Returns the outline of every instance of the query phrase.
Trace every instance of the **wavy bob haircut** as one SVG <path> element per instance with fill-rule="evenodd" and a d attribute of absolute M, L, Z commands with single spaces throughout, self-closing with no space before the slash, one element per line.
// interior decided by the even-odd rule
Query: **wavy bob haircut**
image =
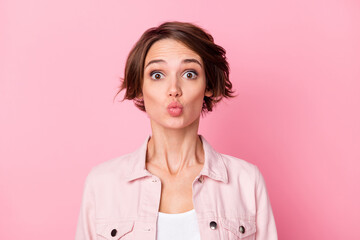
<path fill-rule="evenodd" d="M 165 22 L 158 26 L 146 30 L 130 51 L 126 63 L 124 77 L 119 88 L 120 88 L 115 97 L 125 88 L 126 92 L 122 101 L 126 99 L 133 100 L 135 105 L 142 111 L 146 112 L 144 101 L 140 96 L 142 96 L 142 89 L 143 83 L 145 58 L 151 46 L 157 41 L 168 38 L 182 42 L 182 43 L 201 57 L 204 64 L 204 69 L 206 81 L 206 90 L 213 92 L 211 97 L 204 96 L 203 106 L 201 113 L 212 111 L 215 104 L 223 98 L 235 97 L 232 90 L 232 84 L 229 79 L 229 66 L 226 57 L 226 50 L 220 46 L 215 44 L 212 36 L 200 27 L 188 22 L 170 21 L 172 22 Z"/>

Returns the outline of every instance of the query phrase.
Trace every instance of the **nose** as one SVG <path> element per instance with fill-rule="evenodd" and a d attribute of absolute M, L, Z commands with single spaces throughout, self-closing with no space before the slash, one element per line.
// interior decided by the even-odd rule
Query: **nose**
<path fill-rule="evenodd" d="M 173 89 L 169 91 L 169 96 L 173 97 L 177 97 L 181 96 L 181 92 L 177 89 Z"/>
<path fill-rule="evenodd" d="M 171 79 L 169 88 L 168 93 L 170 97 L 180 97 L 182 94 L 182 92 L 179 81 L 176 76 L 175 78 L 175 76 Z"/>

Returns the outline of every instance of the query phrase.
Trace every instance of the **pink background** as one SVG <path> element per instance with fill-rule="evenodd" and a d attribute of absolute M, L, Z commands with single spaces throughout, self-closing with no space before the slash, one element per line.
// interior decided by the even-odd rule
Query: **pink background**
<path fill-rule="evenodd" d="M 360 23 L 360 3 L 356 1 L 313 0 L 239 1 L 212 1 L 132 1 L 118 0 L 96 1 L 0 0 L 0 7 L 0 188 L 0 239 L 73 239 L 75 231 L 85 177 L 94 165 L 137 149 L 151 131 L 148 118 L 130 102 L 113 102 L 128 52 L 144 31 L 167 20 L 191 21 L 207 29 L 214 37 L 216 42 L 226 49 L 231 69 L 230 77 L 239 97 L 223 102 L 211 113 L 201 120 L 200 133 L 220 152 L 244 159 L 257 165 L 265 177 L 277 225 L 279 239 L 360 239 L 359 223 L 360 209 Z"/>

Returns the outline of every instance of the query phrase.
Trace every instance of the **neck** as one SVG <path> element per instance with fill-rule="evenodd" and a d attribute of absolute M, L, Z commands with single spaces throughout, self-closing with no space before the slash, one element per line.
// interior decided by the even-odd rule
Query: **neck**
<path fill-rule="evenodd" d="M 171 175 L 178 175 L 188 168 L 203 163 L 204 155 L 201 139 L 197 133 L 199 124 L 199 120 L 187 127 L 179 129 L 173 129 L 163 128 L 152 122 L 152 134 L 147 146 L 147 161 L 156 166 L 162 170 L 167 172 Z"/>

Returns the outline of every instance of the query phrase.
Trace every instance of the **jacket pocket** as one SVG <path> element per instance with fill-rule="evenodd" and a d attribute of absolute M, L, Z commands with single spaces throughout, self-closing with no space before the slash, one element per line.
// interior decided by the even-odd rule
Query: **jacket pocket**
<path fill-rule="evenodd" d="M 134 225 L 134 221 L 115 221 L 111 222 L 100 222 L 96 223 L 96 230 L 97 238 L 95 239 L 101 240 L 105 240 L 103 239 L 110 240 L 130 240 L 132 235 L 131 232 L 133 231 Z"/>
<path fill-rule="evenodd" d="M 223 239 L 235 240 L 236 239 L 251 240 L 255 240 L 256 226 L 256 222 L 245 218 L 234 218 L 236 219 L 219 218 L 222 229 L 222 234 Z"/>

